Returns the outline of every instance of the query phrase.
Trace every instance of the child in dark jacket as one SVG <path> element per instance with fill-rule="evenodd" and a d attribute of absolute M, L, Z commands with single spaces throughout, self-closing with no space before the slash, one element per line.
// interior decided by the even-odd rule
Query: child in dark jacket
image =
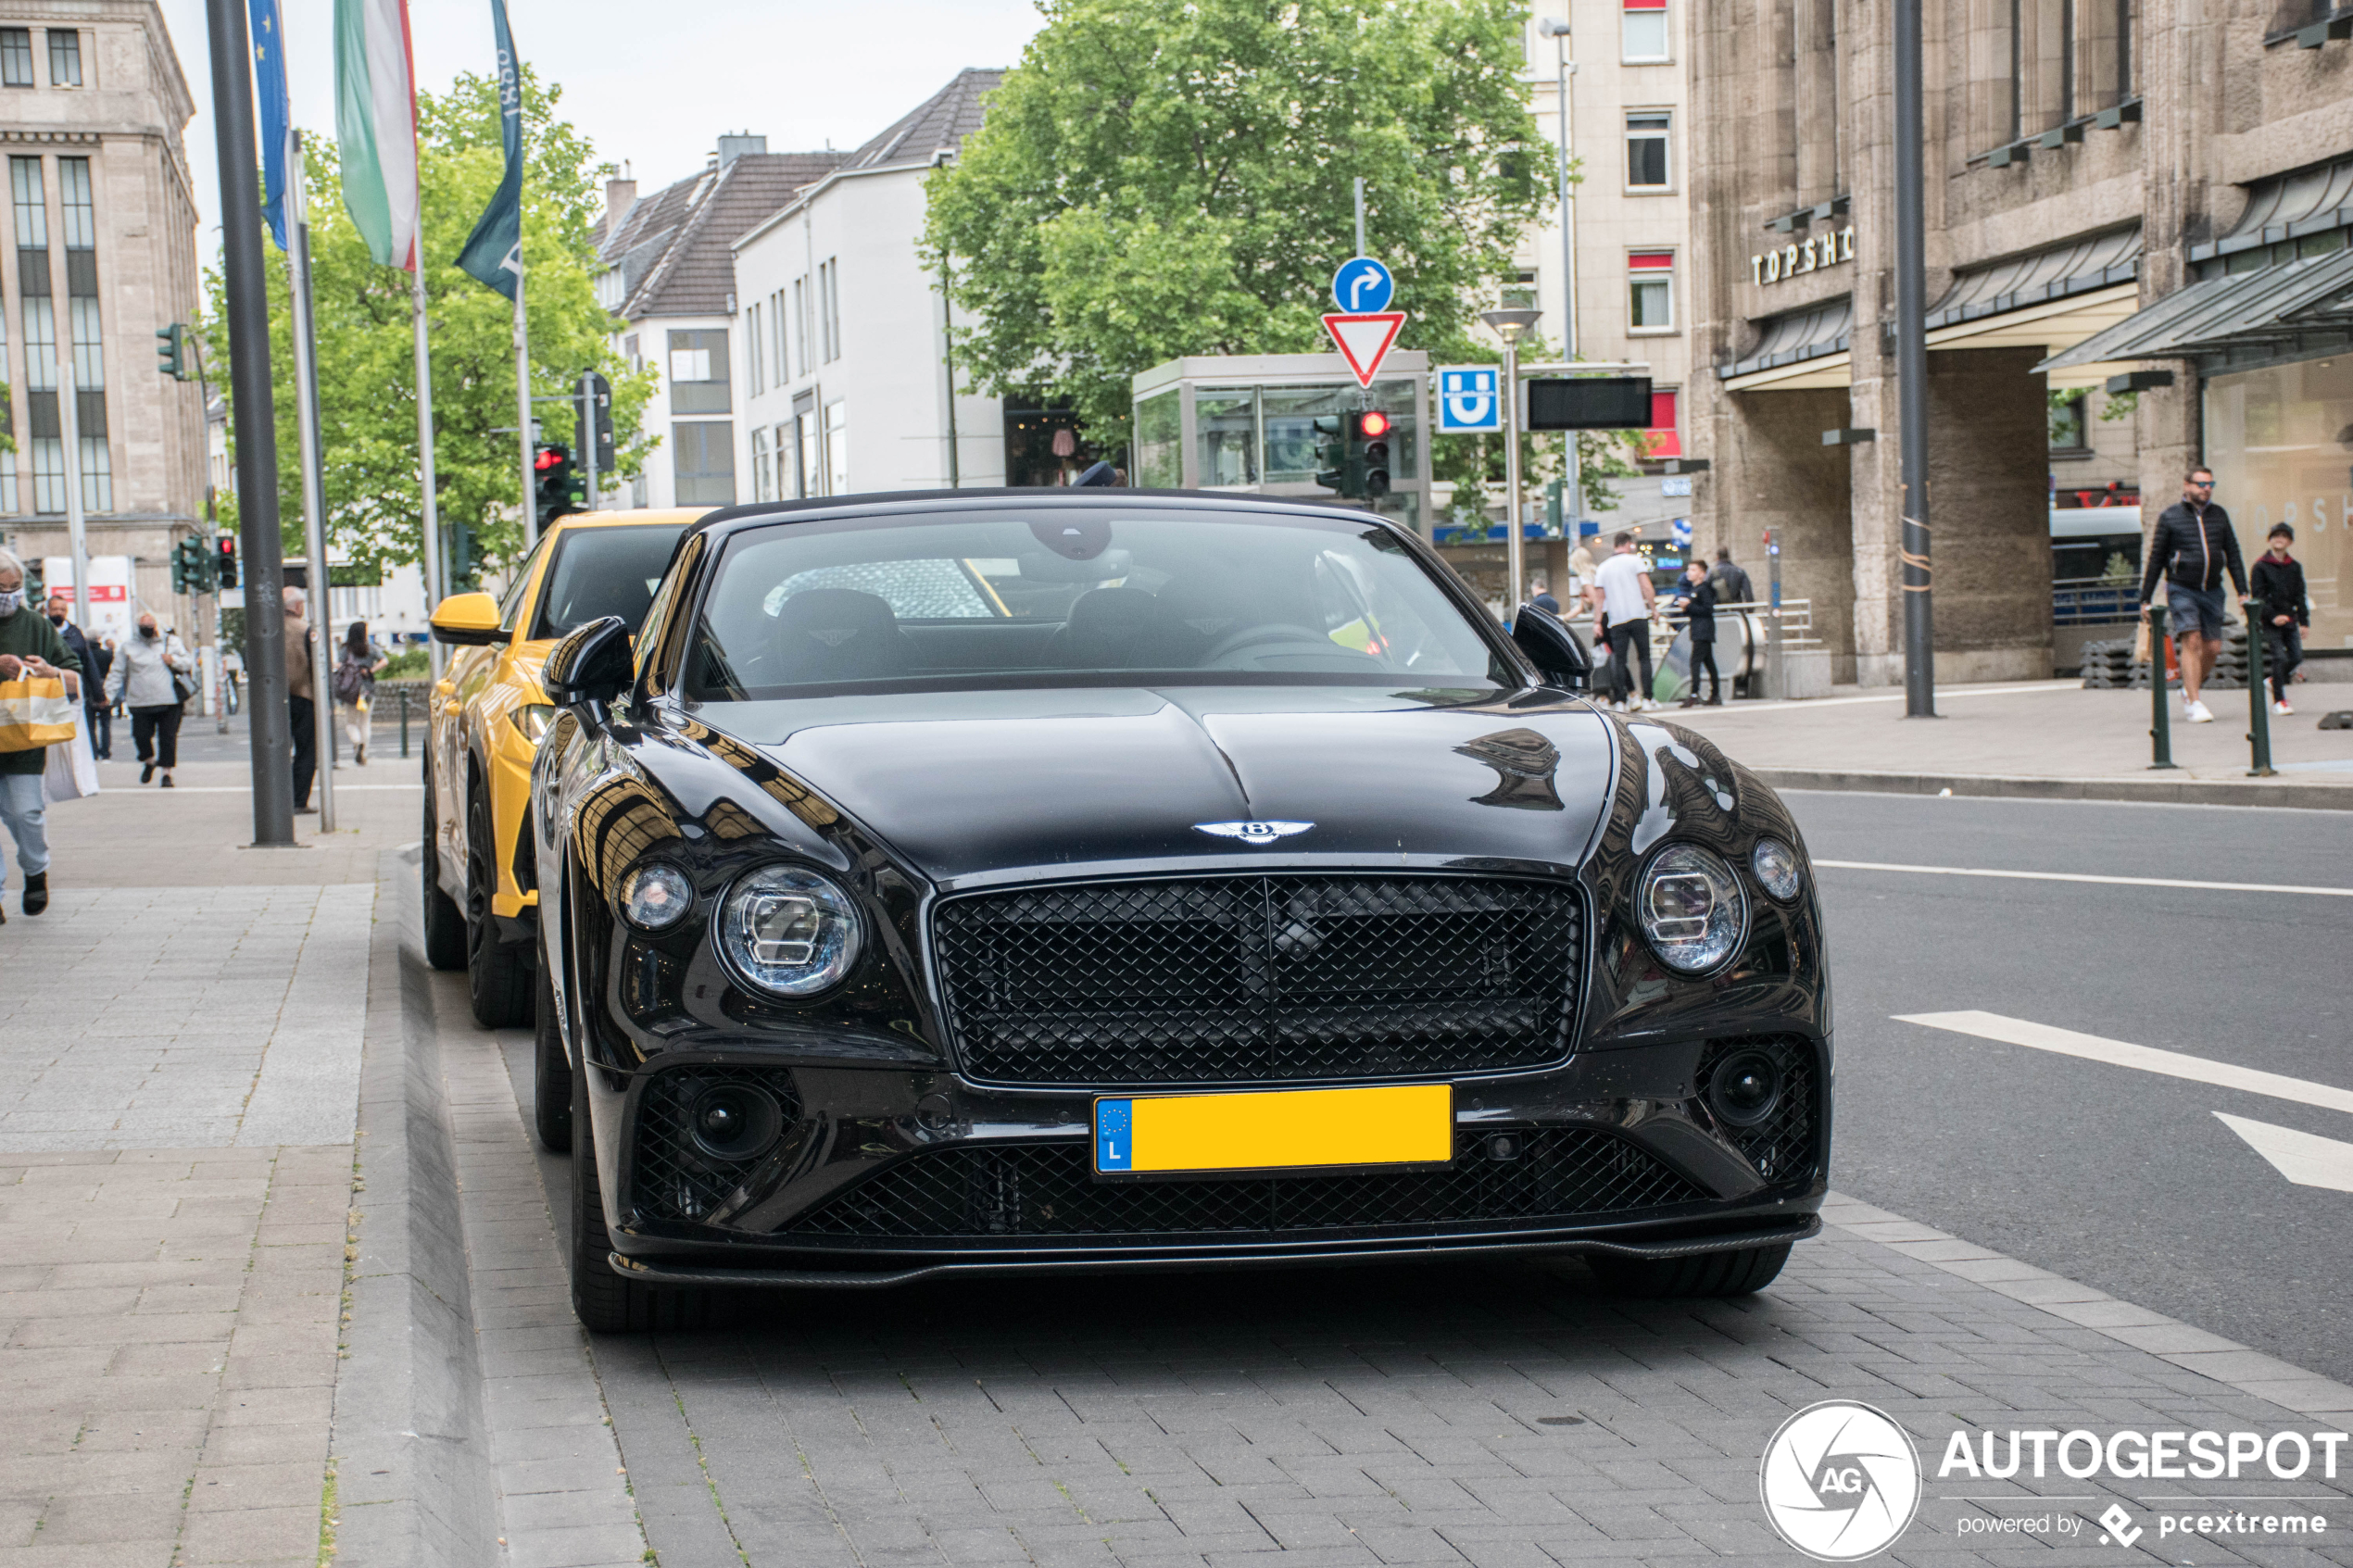
<path fill-rule="evenodd" d="M 2286 685 L 2302 660 L 2300 632 L 2310 624 L 2302 565 L 2288 554 L 2294 539 L 2293 529 L 2284 521 L 2270 530 L 2267 552 L 2254 562 L 2251 573 L 2251 597 L 2257 602 L 2253 614 L 2266 635 L 2266 662 L 2276 714 L 2288 715 L 2294 711 L 2286 697 Z"/>

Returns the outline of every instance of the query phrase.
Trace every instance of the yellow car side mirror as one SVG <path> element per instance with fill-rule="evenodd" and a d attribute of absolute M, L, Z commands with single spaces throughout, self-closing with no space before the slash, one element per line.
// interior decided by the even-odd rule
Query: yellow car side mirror
<path fill-rule="evenodd" d="M 434 640 L 452 646 L 486 646 L 501 640 L 507 635 L 499 627 L 500 613 L 497 600 L 487 593 L 476 592 L 454 595 L 441 601 L 430 619 Z"/>

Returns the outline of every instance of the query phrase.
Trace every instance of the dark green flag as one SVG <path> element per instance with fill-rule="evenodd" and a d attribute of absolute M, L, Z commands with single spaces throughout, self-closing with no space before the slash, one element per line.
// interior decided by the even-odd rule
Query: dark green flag
<path fill-rule="evenodd" d="M 513 299 L 516 295 L 522 266 L 520 248 L 520 208 L 522 170 L 522 94 L 519 66 L 509 26 L 505 0 L 490 0 L 497 39 L 505 168 L 501 182 L 458 259 L 459 267 L 476 280 Z"/>

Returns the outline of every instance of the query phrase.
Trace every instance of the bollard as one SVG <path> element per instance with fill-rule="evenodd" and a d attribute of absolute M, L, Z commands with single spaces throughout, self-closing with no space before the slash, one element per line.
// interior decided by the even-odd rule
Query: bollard
<path fill-rule="evenodd" d="M 409 756 L 409 689 L 403 686 L 398 688 L 400 718 L 400 759 L 407 759 Z"/>
<path fill-rule="evenodd" d="M 2251 748 L 2251 764 L 2247 777 L 2268 777 L 2277 775 L 2271 762 L 2268 725 L 2268 697 L 2265 676 L 2268 628 L 2259 621 L 2263 608 L 2253 598 L 2242 601 L 2248 627 L 2248 691 L 2250 705 L 2250 730 L 2247 736 Z"/>
<path fill-rule="evenodd" d="M 2152 735 L 2154 755 L 2150 770 L 2170 770 L 2177 767 L 2170 756 L 2170 722 L 2167 706 L 2164 648 L 2167 610 L 2163 604 L 2154 603 L 2148 608 L 2153 702 Z"/>

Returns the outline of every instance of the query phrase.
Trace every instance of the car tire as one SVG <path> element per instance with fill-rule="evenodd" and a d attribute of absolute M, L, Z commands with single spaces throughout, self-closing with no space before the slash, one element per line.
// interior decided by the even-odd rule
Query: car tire
<path fill-rule="evenodd" d="M 457 902 L 439 887 L 435 803 L 429 760 L 425 768 L 426 779 L 421 851 L 421 882 L 424 954 L 432 970 L 449 972 L 465 967 L 467 957 L 467 935 L 463 914 Z"/>
<path fill-rule="evenodd" d="M 714 1296 L 708 1288 L 649 1286 L 616 1273 L 610 1262 L 610 1244 L 604 1211 L 585 1072 L 573 1073 L 571 1122 L 573 1159 L 570 1235 L 572 1300 L 578 1321 L 592 1333 L 631 1333 L 661 1328 L 692 1329 L 706 1326 L 711 1319 Z"/>
<path fill-rule="evenodd" d="M 1789 1243 L 1775 1246 L 1704 1253 L 1673 1259 L 1651 1260 L 1603 1255 L 1588 1256 L 1587 1262 L 1603 1287 L 1612 1294 L 1630 1298 L 1730 1298 L 1751 1294 L 1769 1285 L 1779 1274 L 1792 1252 Z"/>
<path fill-rule="evenodd" d="M 484 1028 L 519 1027 L 532 1022 L 534 977 L 528 944 L 501 942 L 490 900 L 497 883 L 494 836 L 485 791 L 478 787 L 469 792 L 467 897 L 464 918 L 467 967 L 472 1014 Z"/>
<path fill-rule="evenodd" d="M 573 1146 L 573 1074 L 553 1001 L 546 966 L 543 961 L 535 1003 L 535 1130 L 542 1148 L 552 1153 L 569 1153 Z"/>

